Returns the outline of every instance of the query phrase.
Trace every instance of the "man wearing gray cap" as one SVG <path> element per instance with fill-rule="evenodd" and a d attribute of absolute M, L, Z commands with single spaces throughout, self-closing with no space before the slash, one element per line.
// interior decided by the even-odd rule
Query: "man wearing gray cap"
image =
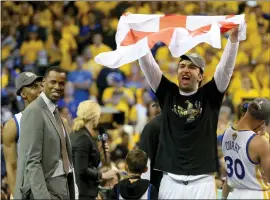
<path fill-rule="evenodd" d="M 23 111 L 14 115 L 14 117 L 7 122 L 4 127 L 3 134 L 3 147 L 6 164 L 8 183 L 11 190 L 12 194 L 14 194 L 15 185 L 16 181 L 17 157 L 17 151 L 19 142 L 20 128 L 20 121 Z M 42 90 L 41 84 L 43 77 L 40 77 L 31 72 L 23 72 L 16 78 L 15 83 L 16 91 L 17 95 L 21 96 L 24 101 L 25 107 L 26 107 L 33 101 L 38 97 Z"/>
<path fill-rule="evenodd" d="M 163 75 L 151 52 L 139 59 L 139 64 L 147 79 L 149 84 L 156 95 L 159 101 L 163 116 L 161 127 L 159 143 L 154 168 L 163 172 L 163 177 L 161 181 L 159 192 L 159 199 L 216 199 L 216 193 L 214 173 L 218 171 L 217 142 L 216 132 L 218 120 L 219 112 L 225 92 L 229 84 L 233 71 L 239 44 L 238 39 L 238 27 L 233 29 L 220 61 L 216 69 L 213 79 L 201 87 L 205 65 L 204 59 L 196 53 L 189 54 L 181 56 L 179 62 L 177 71 L 178 85 L 174 84 Z"/>
<path fill-rule="evenodd" d="M 270 150 L 269 141 L 264 137 L 257 133 L 264 129 L 267 121 L 270 119 L 270 101 L 263 98 L 257 98 L 248 105 L 247 111 L 237 124 L 228 128 L 225 132 L 222 141 L 222 149 L 227 167 L 227 179 L 223 188 L 222 195 L 223 199 L 270 199 Z"/>

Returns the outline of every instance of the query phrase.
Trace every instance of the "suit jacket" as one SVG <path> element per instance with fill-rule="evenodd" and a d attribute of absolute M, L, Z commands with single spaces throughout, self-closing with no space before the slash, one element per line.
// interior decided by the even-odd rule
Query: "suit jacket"
<path fill-rule="evenodd" d="M 40 96 L 27 107 L 24 111 L 21 120 L 21 128 L 20 143 L 18 159 L 17 175 L 15 193 L 14 199 L 22 199 L 29 198 L 30 193 L 34 199 L 52 199 L 51 195 L 58 196 L 57 189 L 50 185 L 50 181 L 51 177 L 55 171 L 61 158 L 61 148 L 59 128 L 63 128 L 56 123 L 56 120 L 41 96 Z M 69 176 L 68 181 L 71 199 L 74 199 L 74 180 L 73 176 Z M 72 164 L 72 152 L 68 134 L 66 134 L 66 144 L 70 163 Z M 65 130 L 69 130 L 68 129 L 64 123 Z"/>
<path fill-rule="evenodd" d="M 100 162 L 100 155 L 97 148 L 96 144 L 94 140 L 91 136 L 89 132 L 85 127 L 73 133 L 71 133 L 70 137 L 72 145 L 72 153 L 74 165 L 76 181 L 79 191 L 79 199 L 86 199 L 93 198 L 97 197 L 98 193 L 99 177 L 99 172 L 97 168 Z"/>

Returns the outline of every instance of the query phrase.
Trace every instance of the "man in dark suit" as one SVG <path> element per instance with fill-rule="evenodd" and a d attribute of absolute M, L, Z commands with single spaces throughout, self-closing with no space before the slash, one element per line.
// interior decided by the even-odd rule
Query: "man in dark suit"
<path fill-rule="evenodd" d="M 63 120 L 60 116 L 57 108 L 56 103 L 63 96 L 66 79 L 66 74 L 57 67 L 50 67 L 45 73 L 43 82 L 44 90 L 37 99 L 30 104 L 23 112 L 21 122 L 21 132 L 18 162 L 16 186 L 14 199 L 75 199 L 75 188 L 72 163 L 72 153 L 68 133 L 68 128 Z"/>
<path fill-rule="evenodd" d="M 154 185 L 157 190 L 159 190 L 160 182 L 162 178 L 163 172 L 154 169 L 155 160 L 159 142 L 160 131 L 160 127 L 162 122 L 162 115 L 160 114 L 155 117 L 155 118 L 148 122 L 144 128 L 140 137 L 140 139 L 139 148 L 148 154 L 148 159 L 149 157 L 148 164 L 148 168 L 150 163 L 150 170 L 141 176 L 144 178 L 148 178 L 148 180 L 150 175 L 150 183 Z"/>

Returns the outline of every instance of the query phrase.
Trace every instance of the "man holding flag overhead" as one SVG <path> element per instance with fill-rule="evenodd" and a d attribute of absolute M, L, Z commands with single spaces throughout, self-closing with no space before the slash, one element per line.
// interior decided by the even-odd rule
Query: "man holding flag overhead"
<path fill-rule="evenodd" d="M 246 34 L 244 15 L 216 16 L 191 16 L 169 15 L 123 15 L 120 19 L 116 36 L 117 50 L 112 52 L 105 52 L 95 57 L 95 62 L 113 68 L 118 67 L 126 63 L 139 59 L 140 66 L 145 75 L 148 82 L 158 99 L 163 115 L 158 148 L 154 168 L 164 172 L 159 191 L 159 199 L 216 199 L 216 192 L 214 174 L 217 170 L 217 142 L 216 132 L 219 112 L 225 92 L 229 84 L 233 71 L 240 40 L 245 40 Z M 216 48 L 220 48 L 221 33 L 226 32 L 232 30 L 231 34 L 220 61 L 216 69 L 213 79 L 201 87 L 205 65 L 204 59 L 196 53 L 183 55 L 199 43 L 205 42 Z M 157 64 L 150 51 L 154 44 L 160 40 L 167 45 L 174 57 L 180 57 L 177 71 L 178 85 L 174 84 L 165 77 Z"/>
<path fill-rule="evenodd" d="M 159 199 L 183 199 L 187 198 L 198 199 L 205 198 L 212 199 L 216 199 L 216 192 L 214 174 L 217 170 L 217 149 L 216 132 L 219 112 L 225 92 L 229 84 L 233 71 L 239 44 L 238 39 L 238 27 L 233 29 L 220 61 L 216 69 L 213 79 L 200 88 L 206 61 L 196 53 L 181 56 L 178 66 L 177 73 L 179 86 L 168 80 L 162 73 L 158 65 L 150 52 L 139 60 L 140 66 L 144 73 L 152 89 L 155 93 L 158 99 L 163 115 L 163 120 L 161 130 L 160 140 L 155 163 L 155 168 L 164 172 L 160 186 L 159 195 Z"/>

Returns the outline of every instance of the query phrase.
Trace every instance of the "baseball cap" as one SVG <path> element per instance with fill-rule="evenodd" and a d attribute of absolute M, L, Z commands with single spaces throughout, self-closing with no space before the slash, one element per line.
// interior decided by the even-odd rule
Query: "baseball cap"
<path fill-rule="evenodd" d="M 115 82 L 120 83 L 118 82 L 123 82 L 124 80 L 124 78 L 122 74 L 117 72 L 112 72 L 114 73 L 110 73 L 111 79 Z"/>
<path fill-rule="evenodd" d="M 19 95 L 20 95 L 20 92 L 23 87 L 30 85 L 35 81 L 38 80 L 42 81 L 43 77 L 39 76 L 38 76 L 35 74 L 31 72 L 22 72 L 24 73 L 20 73 L 18 77 L 16 78 L 15 82 L 16 94 Z"/>
<path fill-rule="evenodd" d="M 248 111 L 252 117 L 253 117 L 258 120 L 263 120 L 268 121 L 270 118 L 270 101 L 265 98 L 257 98 L 251 102 L 248 107 Z"/>
<path fill-rule="evenodd" d="M 34 25 L 32 26 L 30 26 L 28 30 L 30 32 L 37 32 L 38 31 L 38 27 Z"/>
<path fill-rule="evenodd" d="M 199 54 L 195 53 L 189 53 L 191 54 L 187 54 L 180 56 L 180 58 L 186 60 L 186 59 L 190 60 L 193 64 L 204 71 L 206 63 L 205 65 L 205 61 Z"/>

